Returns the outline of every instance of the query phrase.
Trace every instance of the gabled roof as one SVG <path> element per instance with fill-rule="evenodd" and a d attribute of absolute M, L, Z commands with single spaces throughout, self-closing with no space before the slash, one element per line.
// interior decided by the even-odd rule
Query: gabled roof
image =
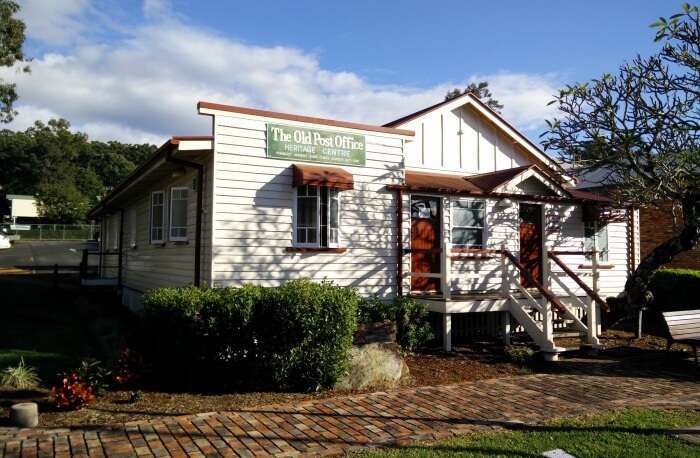
<path fill-rule="evenodd" d="M 401 125 L 409 121 L 429 112 L 439 108 L 442 106 L 465 97 L 469 94 L 466 93 L 459 96 L 449 99 L 440 102 L 404 116 L 395 120 L 388 122 L 382 126 L 389 127 L 393 127 Z"/>
<path fill-rule="evenodd" d="M 440 102 L 385 124 L 385 127 L 397 128 L 415 119 L 451 104 L 453 104 L 457 107 L 469 104 L 473 106 L 476 110 L 490 120 L 503 131 L 523 146 L 523 148 L 535 158 L 537 162 L 541 162 L 543 166 L 550 169 L 557 174 L 565 175 L 566 172 L 563 167 L 541 150 L 541 148 L 522 134 L 514 127 L 500 114 L 487 105 L 477 97 L 470 93 L 465 93 L 457 97 Z"/>
<path fill-rule="evenodd" d="M 406 136 L 414 136 L 415 132 L 411 130 L 400 129 L 386 126 L 380 126 L 354 122 L 344 121 L 322 118 L 286 113 L 250 108 L 221 104 L 203 101 L 199 101 L 197 106 L 199 111 L 206 109 L 230 112 L 249 115 L 287 120 L 315 124 L 374 132 L 383 133 Z"/>
<path fill-rule="evenodd" d="M 134 183 L 146 175 L 163 161 L 169 151 L 177 149 L 181 143 L 190 141 L 194 142 L 207 141 L 213 142 L 213 136 L 209 135 L 199 135 L 197 136 L 173 136 L 164 143 L 156 150 L 152 156 L 134 170 L 107 194 L 102 199 L 97 205 L 88 212 L 88 217 L 93 218 L 97 216 L 106 209 L 111 201 Z"/>
<path fill-rule="evenodd" d="M 405 182 L 408 187 L 418 189 L 434 190 L 438 192 L 462 192 L 475 193 L 479 194 L 484 191 L 480 188 L 461 176 L 409 171 L 405 171 Z"/>
<path fill-rule="evenodd" d="M 485 192 L 490 192 L 508 182 L 525 171 L 535 166 L 529 165 L 531 166 L 524 166 L 486 173 L 465 177 L 466 180 L 469 181 Z"/>
<path fill-rule="evenodd" d="M 402 188 L 417 192 L 428 192 L 498 197 L 507 196 L 517 196 L 511 192 L 503 192 L 502 187 L 521 175 L 536 175 L 540 173 L 542 177 L 548 177 L 535 165 L 530 165 L 470 176 L 464 176 L 406 170 L 405 175 L 405 184 Z M 520 194 L 519 198 L 538 198 L 555 201 L 574 201 L 584 203 L 613 203 L 611 199 L 591 193 L 573 190 L 564 188 L 555 183 L 549 184 L 543 183 L 550 187 L 555 186 L 557 191 L 556 196 L 534 196 L 527 194 Z"/>

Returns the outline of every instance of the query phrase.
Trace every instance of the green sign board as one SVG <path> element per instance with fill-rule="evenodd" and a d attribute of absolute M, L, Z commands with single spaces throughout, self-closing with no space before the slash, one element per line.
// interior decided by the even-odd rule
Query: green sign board
<path fill-rule="evenodd" d="M 315 162 L 361 166 L 365 166 L 365 136 L 334 131 L 301 128 L 296 126 L 273 124 L 267 124 L 267 157 L 295 161 Z"/>

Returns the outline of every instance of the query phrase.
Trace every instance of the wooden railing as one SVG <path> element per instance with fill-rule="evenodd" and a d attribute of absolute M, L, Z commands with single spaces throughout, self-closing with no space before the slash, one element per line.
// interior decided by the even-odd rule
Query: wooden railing
<path fill-rule="evenodd" d="M 598 345 L 598 307 L 607 311 L 607 305 L 597 292 L 598 271 L 596 253 L 592 252 L 593 263 L 592 267 L 593 281 L 593 289 L 589 286 L 571 269 L 557 255 L 585 255 L 589 253 L 580 251 L 546 251 L 547 255 L 545 261 L 551 260 L 583 290 L 590 299 L 586 304 L 557 276 L 551 275 L 550 262 L 544 262 L 544 281 L 539 280 L 520 262 L 518 258 L 503 245 L 498 249 L 453 249 L 449 243 L 445 243 L 441 249 L 430 251 L 440 254 L 440 273 L 407 272 L 408 277 L 436 278 L 440 280 L 440 298 L 449 302 L 452 298 L 452 281 L 456 278 L 463 278 L 465 274 L 453 275 L 452 270 L 453 261 L 476 261 L 500 258 L 502 275 L 501 294 L 517 307 L 522 307 L 521 301 L 526 300 L 532 309 L 541 314 L 542 320 L 538 332 L 533 320 L 530 324 L 529 333 L 542 333 L 541 342 L 548 344 L 553 348 L 553 312 L 572 322 L 577 328 L 586 333 L 589 344 Z M 586 309 L 587 323 L 583 323 L 576 314 L 571 311 L 551 289 L 550 280 L 555 281 L 568 295 L 573 305 Z M 509 264 L 513 266 L 518 273 L 532 285 L 544 299 L 543 304 L 534 297 L 530 291 L 521 284 L 520 277 L 512 274 Z M 521 320 L 530 320 L 520 309 L 516 311 Z M 513 295 L 513 290 L 521 292 L 521 300 Z"/>
<path fill-rule="evenodd" d="M 609 311 L 608 305 L 598 294 L 595 290 L 591 288 L 574 272 L 560 259 L 558 255 L 590 255 L 592 260 L 592 273 L 594 281 L 597 283 L 598 278 L 597 259 L 597 255 L 596 251 L 584 252 L 562 251 L 547 251 L 547 256 L 559 266 L 581 289 L 605 311 Z"/>
<path fill-rule="evenodd" d="M 84 249 L 83 248 L 81 262 L 79 268 L 80 280 L 87 278 L 90 274 L 91 268 L 90 270 L 89 260 L 91 256 L 97 257 L 99 261 L 96 270 L 99 276 L 105 269 L 114 269 L 120 271 L 116 274 L 121 278 L 121 270 L 118 263 L 119 251 L 100 251 Z M 117 265 L 107 265 L 106 260 L 111 257 L 117 257 Z"/>

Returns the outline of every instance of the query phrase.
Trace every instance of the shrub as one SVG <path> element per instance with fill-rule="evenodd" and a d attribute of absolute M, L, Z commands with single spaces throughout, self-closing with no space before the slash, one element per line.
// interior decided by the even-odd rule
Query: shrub
<path fill-rule="evenodd" d="M 111 372 L 103 367 L 100 361 L 93 359 L 82 360 L 80 366 L 71 372 L 76 374 L 79 379 L 90 387 L 93 393 L 97 396 L 102 396 L 108 390 Z M 64 379 L 69 378 L 69 374 L 65 374 L 61 377 Z"/>
<path fill-rule="evenodd" d="M 190 382 L 202 369 L 203 342 L 200 316 L 201 310 L 207 303 L 216 301 L 217 293 L 211 289 L 191 287 L 163 288 L 148 291 L 144 298 L 144 327 L 143 332 L 147 342 L 142 349 L 153 365 L 155 371 L 171 383 L 177 385 Z"/>
<path fill-rule="evenodd" d="M 62 379 L 59 385 L 53 387 L 50 394 L 56 408 L 63 410 L 77 410 L 87 406 L 94 400 L 94 395 L 92 389 L 89 384 L 79 378 L 78 374 L 74 372 Z"/>
<path fill-rule="evenodd" d="M 700 271 L 687 269 L 661 269 L 656 272 L 652 278 L 650 285 L 650 289 L 654 296 L 654 300 L 652 305 L 653 309 L 659 312 L 682 310 L 693 308 L 697 302 L 700 295 Z"/>
<path fill-rule="evenodd" d="M 112 374 L 114 383 L 119 386 L 126 386 L 141 378 L 144 368 L 144 363 L 142 355 L 138 352 L 129 348 L 125 348 L 114 363 Z"/>
<path fill-rule="evenodd" d="M 251 326 L 251 320 L 254 309 L 262 297 L 262 288 L 251 285 L 245 285 L 240 288 L 225 288 L 218 290 L 216 300 L 209 301 L 203 304 L 200 316 L 205 357 L 211 362 L 223 362 L 240 370 L 244 366 L 248 365 L 255 355 L 253 333 Z"/>
<path fill-rule="evenodd" d="M 432 330 L 428 319 L 429 311 L 427 305 L 415 302 L 412 298 L 400 296 L 393 301 L 394 315 L 394 320 L 397 330 L 397 341 L 404 351 L 412 351 L 424 345 L 433 338 Z"/>
<path fill-rule="evenodd" d="M 40 380 L 37 374 L 36 369 L 25 364 L 23 357 L 20 357 L 18 365 L 6 367 L 0 374 L 0 385 L 20 389 L 29 389 L 34 388 L 40 384 Z"/>
<path fill-rule="evenodd" d="M 293 280 L 278 288 L 265 289 L 255 313 L 255 331 L 262 368 L 276 384 L 314 390 L 331 387 L 346 370 L 348 352 L 352 344 L 353 334 L 357 326 L 356 318 L 358 298 L 354 289 L 338 287 L 328 282 L 316 283 L 306 280 Z"/>
<path fill-rule="evenodd" d="M 535 350 L 527 346 L 511 346 L 506 346 L 505 351 L 506 357 L 512 362 L 518 365 L 522 368 L 526 369 L 533 365 L 535 356 Z"/>
<path fill-rule="evenodd" d="M 278 288 L 266 288 L 249 285 L 238 288 L 202 289 L 189 287 L 154 290 L 146 294 L 144 320 L 144 353 L 153 365 L 157 375 L 166 377 L 163 381 L 181 381 L 190 387 L 206 380 L 206 388 L 222 388 L 211 384 L 213 379 L 226 385 L 240 382 L 271 383 L 279 387 L 293 387 L 303 389 L 315 389 L 332 386 L 345 369 L 347 355 L 355 328 L 358 297 L 353 289 L 339 287 L 326 282 L 320 284 L 305 280 L 294 280 Z"/>
<path fill-rule="evenodd" d="M 358 322 L 366 324 L 388 320 L 396 324 L 397 342 L 405 352 L 410 352 L 424 345 L 433 338 L 432 329 L 428 320 L 429 309 L 425 304 L 418 303 L 409 297 L 399 296 L 390 303 L 383 302 L 377 297 L 362 298 L 358 310 Z"/>

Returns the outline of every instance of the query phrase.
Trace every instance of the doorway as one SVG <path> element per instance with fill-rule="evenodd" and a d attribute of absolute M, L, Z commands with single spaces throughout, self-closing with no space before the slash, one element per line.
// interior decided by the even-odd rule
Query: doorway
<path fill-rule="evenodd" d="M 542 205 L 521 203 L 519 207 L 519 225 L 520 247 L 520 262 L 533 278 L 542 284 L 542 263 L 543 259 L 542 246 Z M 527 288 L 535 287 L 535 284 L 525 275 L 521 273 L 520 279 L 521 285 Z"/>
<path fill-rule="evenodd" d="M 428 196 L 411 196 L 411 271 L 418 273 L 440 273 L 441 227 L 440 221 L 441 213 L 440 198 Z M 440 278 L 411 276 L 411 290 L 421 292 L 438 292 L 440 288 Z"/>

